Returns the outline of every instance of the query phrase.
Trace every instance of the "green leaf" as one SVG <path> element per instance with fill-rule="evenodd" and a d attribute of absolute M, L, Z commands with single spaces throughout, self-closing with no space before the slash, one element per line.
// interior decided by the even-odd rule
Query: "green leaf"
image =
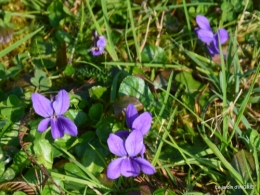
<path fill-rule="evenodd" d="M 76 178 L 80 178 L 85 179 L 87 178 L 85 173 L 83 172 L 81 168 L 80 168 L 76 165 L 73 163 L 66 163 L 64 167 L 64 168 L 66 175 Z M 76 191 L 83 189 L 84 191 L 85 186 L 84 184 L 76 183 L 78 182 L 68 181 L 70 182 L 65 181 L 65 185 L 67 190 L 73 189 L 78 190 Z"/>
<path fill-rule="evenodd" d="M 225 21 L 223 22 L 227 21 L 231 21 L 235 20 L 235 14 L 233 5 L 229 2 L 226 1 L 222 3 L 221 5 L 222 15 L 222 19 Z"/>
<path fill-rule="evenodd" d="M 30 81 L 35 87 L 39 87 L 39 83 L 37 79 L 34 77 L 33 76 L 30 80 Z"/>
<path fill-rule="evenodd" d="M 1 144 L 0 147 L 0 162 L 4 161 L 5 160 L 5 156 L 2 149 Z M 1 172 L 0 174 L 1 176 Z"/>
<path fill-rule="evenodd" d="M 257 130 L 252 130 L 250 134 L 250 143 L 254 145 L 254 147 L 258 150 L 260 150 L 260 138 L 258 134 Z"/>
<path fill-rule="evenodd" d="M 41 195 L 52 195 L 61 194 L 60 190 L 51 182 L 47 182 L 47 185 L 45 185 L 42 192 L 41 191 Z M 60 179 L 54 178 L 53 177 L 55 184 L 56 182 L 56 185 L 61 187 L 61 189 L 63 189 L 63 185 L 64 186 L 62 181 Z"/>
<path fill-rule="evenodd" d="M 72 146 L 76 139 L 76 137 L 73 137 L 65 133 L 65 134 L 62 138 L 56 139 L 55 139 L 54 143 L 61 148 L 64 149 L 68 150 Z"/>
<path fill-rule="evenodd" d="M 69 43 L 73 40 L 72 39 L 71 35 L 66 32 L 67 31 L 61 30 L 57 30 L 55 34 L 56 37 L 60 43 L 65 43 L 63 42 L 67 43 Z"/>
<path fill-rule="evenodd" d="M 154 195 L 165 195 L 165 194 L 167 190 L 168 189 L 160 188 L 156 190 L 155 190 L 153 194 Z"/>
<path fill-rule="evenodd" d="M 202 84 L 198 81 L 194 79 L 191 73 L 186 72 L 182 72 L 176 75 L 176 81 L 177 81 L 185 85 L 186 87 L 185 91 L 189 93 L 193 93 L 194 91 L 198 91 L 202 86 Z"/>
<path fill-rule="evenodd" d="M 18 106 L 20 103 L 20 101 L 16 95 L 15 95 L 12 94 L 8 96 L 7 102 L 7 106 L 11 106 L 10 107 L 14 106 Z"/>
<path fill-rule="evenodd" d="M 60 23 L 60 21 L 64 18 L 65 18 L 66 15 L 64 11 L 63 10 L 63 2 L 60 0 L 56 0 L 52 2 L 49 6 L 47 10 L 50 12 L 49 17 L 50 24 L 54 27 L 59 27 Z"/>
<path fill-rule="evenodd" d="M 11 168 L 7 168 L 5 172 L 3 174 L 0 179 L 0 182 L 4 181 L 8 181 L 12 180 L 15 176 L 15 171 Z"/>
<path fill-rule="evenodd" d="M 98 124 L 97 123 L 96 133 L 100 140 L 104 142 L 106 142 L 108 138 L 110 133 L 112 133 L 112 130 L 115 123 L 116 122 L 114 118 L 113 117 L 110 117 L 106 118 L 102 118 Z"/>
<path fill-rule="evenodd" d="M 43 164 L 46 168 L 51 169 L 52 167 L 53 161 L 53 157 L 52 148 L 48 140 L 40 139 L 39 140 L 35 140 L 34 143 L 33 149 L 35 154 L 37 157 L 36 159 L 39 164 Z"/>
<path fill-rule="evenodd" d="M 119 93 L 119 96 L 133 96 L 139 99 L 141 99 L 140 100 L 144 106 L 148 106 L 153 100 L 153 96 L 148 86 L 146 85 L 145 84 L 144 80 L 138 77 L 132 76 L 127 76 L 122 82 L 120 85 L 118 93 Z"/>
<path fill-rule="evenodd" d="M 23 177 L 24 181 L 25 181 L 32 184 L 38 185 L 37 181 L 38 183 L 38 180 L 36 179 L 42 179 L 42 174 L 40 169 L 36 169 L 32 167 L 30 168 L 28 168 L 30 169 L 26 171 L 25 175 L 23 175 Z M 37 173 L 40 178 L 37 178 L 36 177 L 36 170 L 37 172 Z"/>
<path fill-rule="evenodd" d="M 64 167 L 64 168 L 66 175 L 71 176 L 78 178 L 86 178 L 86 174 L 79 167 L 73 163 L 66 163 Z"/>
<path fill-rule="evenodd" d="M 39 88 L 44 91 L 49 89 L 51 86 L 51 80 L 47 77 L 43 78 L 40 80 L 40 83 Z"/>
<path fill-rule="evenodd" d="M 88 115 L 91 120 L 98 122 L 100 119 L 102 115 L 103 111 L 103 105 L 101 103 L 97 103 L 97 104 L 92 105 L 89 110 Z"/>
<path fill-rule="evenodd" d="M 5 169 L 5 162 L 3 161 L 1 162 L 0 163 L 0 176 L 4 173 Z"/>
<path fill-rule="evenodd" d="M 16 122 L 24 113 L 25 105 L 23 105 L 23 104 L 16 95 L 12 94 L 10 95 L 9 95 L 6 101 L 6 102 L 3 103 L 4 105 L 2 109 L 1 110 L 1 114 L 5 116 L 5 117 L 9 119 L 13 122 Z"/>
<path fill-rule="evenodd" d="M 6 80 L 6 70 L 4 65 L 0 63 L 0 81 Z"/>
<path fill-rule="evenodd" d="M 80 136 L 79 141 L 79 145 L 78 143 L 75 147 L 75 152 L 78 157 L 81 158 L 83 153 L 85 152 L 85 148 L 87 147 L 89 142 L 90 142 L 96 138 L 95 133 L 91 131 L 89 131 Z"/>
<path fill-rule="evenodd" d="M 108 150 L 104 149 L 100 144 L 98 140 L 96 139 L 92 146 L 94 147 L 92 148 L 88 143 L 88 145 L 85 149 L 82 160 L 82 164 L 86 167 L 87 170 L 94 174 L 98 174 L 101 173 L 106 165 L 104 161 L 104 159 L 108 153 Z"/>
<path fill-rule="evenodd" d="M 89 93 L 91 98 L 93 98 L 100 99 L 102 96 L 107 90 L 107 89 L 106 87 L 98 86 L 93 86 L 93 87 L 89 89 Z"/>
<path fill-rule="evenodd" d="M 87 114 L 86 116 L 85 112 L 78 110 L 70 109 L 66 112 L 65 116 L 69 117 L 71 120 L 75 122 L 76 126 L 79 126 L 84 124 L 87 120 Z"/>
<path fill-rule="evenodd" d="M 14 147 L 19 145 L 18 136 L 18 128 L 20 127 L 14 124 L 10 121 L 2 128 L 2 131 L 0 131 L 1 144 L 4 145 L 10 146 L 14 146 Z"/>
<path fill-rule="evenodd" d="M 21 150 L 17 153 L 16 153 L 13 159 L 13 165 L 12 163 L 11 168 L 17 173 L 22 172 L 23 168 L 24 168 L 30 164 L 30 159 L 29 161 L 28 157 L 24 151 Z"/>
<path fill-rule="evenodd" d="M 194 108 L 195 102 L 195 100 L 196 96 L 200 94 L 200 90 L 203 89 L 204 85 L 198 81 L 194 79 L 191 73 L 186 72 L 182 72 L 178 74 L 177 74 L 175 78 L 175 80 L 181 83 L 185 86 L 185 92 L 182 96 L 182 100 L 191 108 Z M 207 96 L 209 94 L 204 94 L 204 96 Z M 205 103 L 207 101 L 202 101 L 202 103 Z"/>
<path fill-rule="evenodd" d="M 153 45 L 146 44 L 141 54 L 142 60 L 142 62 L 151 63 L 160 63 L 165 64 L 167 61 L 167 55 L 165 51 L 160 47 Z"/>
<path fill-rule="evenodd" d="M 45 72 L 39 69 L 36 69 L 34 73 L 34 76 L 36 76 L 30 79 L 30 80 L 33 85 L 40 88 L 42 90 L 48 90 L 51 86 L 51 82 L 48 77 L 47 77 Z"/>
<path fill-rule="evenodd" d="M 75 122 L 76 125 L 79 126 L 84 125 L 82 124 L 86 123 L 87 119 L 87 114 L 86 113 L 82 111 L 78 111 L 78 114 L 76 115 Z"/>
<path fill-rule="evenodd" d="M 70 76 L 74 74 L 75 73 L 75 69 L 70 65 L 67 65 L 65 68 L 64 73 L 65 75 Z"/>

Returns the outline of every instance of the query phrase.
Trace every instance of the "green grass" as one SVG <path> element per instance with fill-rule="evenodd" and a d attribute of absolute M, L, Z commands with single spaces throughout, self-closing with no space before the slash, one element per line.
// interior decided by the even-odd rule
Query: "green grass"
<path fill-rule="evenodd" d="M 260 120 L 259 93 L 260 50 L 259 7 L 254 1 L 217 1 L 199 2 L 179 1 L 116 1 L 112 0 L 102 1 L 64 2 L 60 0 L 52 1 L 31 1 L 24 0 L 16 4 L 12 1 L 1 1 L 0 41 L 6 34 L 6 26 L 13 28 L 14 33 L 10 42 L 0 47 L 0 194 L 25 194 L 25 189 L 36 184 L 35 194 L 128 194 L 134 191 L 155 195 L 174 194 L 260 194 L 260 184 L 259 155 L 260 150 L 259 125 Z M 109 151 L 107 141 L 109 134 L 125 129 L 129 130 L 126 124 L 125 109 L 131 103 L 135 105 L 140 114 L 146 111 L 151 112 L 153 119 L 149 133 L 143 138 L 146 147 L 145 158 L 157 169 L 154 175 L 141 174 L 137 177 L 127 177 L 121 176 L 115 180 L 108 179 L 106 174 L 109 163 L 117 157 Z M 32 93 L 41 93 L 48 98 L 52 95 L 56 95 L 60 89 L 64 89 L 70 94 L 70 107 L 64 115 L 69 118 L 77 125 L 78 135 L 74 137 L 67 134 L 61 138 L 54 140 L 51 135 L 51 127 L 41 134 L 37 129 L 42 117 L 35 113 L 31 100 Z M 212 58 L 204 45 L 194 33 L 197 15 L 203 15 L 208 18 L 214 33 L 220 28 L 225 28 L 229 34 L 229 41 L 223 45 L 219 44 L 220 53 Z M 94 57 L 89 49 L 94 46 L 92 35 L 93 29 L 106 38 L 105 54 Z"/>

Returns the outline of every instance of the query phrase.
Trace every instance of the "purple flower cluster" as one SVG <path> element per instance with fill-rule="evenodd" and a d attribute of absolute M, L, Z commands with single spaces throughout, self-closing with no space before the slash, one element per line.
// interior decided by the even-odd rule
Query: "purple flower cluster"
<path fill-rule="evenodd" d="M 205 43 L 211 56 L 213 56 L 217 54 L 220 54 L 219 47 L 219 42 L 220 40 L 220 44 L 224 44 L 228 39 L 228 32 L 223 28 L 220 29 L 214 34 L 210 26 L 209 20 L 204 16 L 200 15 L 197 15 L 196 17 L 196 21 L 199 27 L 195 29 L 195 32 L 200 40 L 204 43 Z"/>
<path fill-rule="evenodd" d="M 32 99 L 33 107 L 36 113 L 41 116 L 45 118 L 39 123 L 38 127 L 38 131 L 40 132 L 44 132 L 51 125 L 51 129 L 52 137 L 55 139 L 63 137 L 65 133 L 69 134 L 73 136 L 76 136 L 78 132 L 76 126 L 69 118 L 62 116 L 68 109 L 70 104 L 70 101 L 68 93 L 64 90 L 61 90 L 56 97 L 51 98 L 51 100 L 50 100 L 38 93 L 36 93 L 32 94 Z"/>
<path fill-rule="evenodd" d="M 145 160 L 143 155 L 145 151 L 145 147 L 143 141 L 143 136 L 147 134 L 151 126 L 152 118 L 151 114 L 149 112 L 145 112 L 139 115 L 133 104 L 129 104 L 126 110 L 126 121 L 127 125 L 132 131 L 130 132 L 125 130 L 121 130 L 115 133 L 116 134 L 111 133 L 107 141 L 110 152 L 120 157 L 111 162 L 108 166 L 107 173 L 107 177 L 111 179 L 115 179 L 119 177 L 121 173 L 124 177 L 129 177 L 131 176 L 135 177 L 139 175 L 141 171 L 146 174 L 155 174 L 155 168 L 149 161 Z M 139 153 L 141 157 L 138 157 Z"/>

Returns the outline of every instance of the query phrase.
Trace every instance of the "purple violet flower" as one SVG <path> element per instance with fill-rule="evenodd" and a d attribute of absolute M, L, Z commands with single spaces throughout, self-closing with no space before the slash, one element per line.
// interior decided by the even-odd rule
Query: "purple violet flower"
<path fill-rule="evenodd" d="M 52 136 L 54 139 L 60 138 L 64 136 L 64 133 L 70 134 L 72 136 L 76 136 L 78 132 L 75 124 L 69 118 L 62 116 L 68 109 L 70 104 L 69 96 L 67 92 L 64 90 L 60 90 L 57 96 L 51 101 L 45 97 L 38 93 L 36 93 L 32 94 L 32 99 L 33 107 L 36 113 L 41 116 L 45 118 L 40 122 L 38 126 L 38 130 L 39 132 L 43 132 L 50 126 L 51 126 L 51 130 Z"/>
<path fill-rule="evenodd" d="M 147 112 L 145 112 L 139 115 L 137 110 L 133 104 L 129 104 L 126 109 L 126 121 L 127 125 L 132 131 L 137 130 L 141 132 L 144 137 L 148 132 L 150 129 L 152 121 L 152 118 L 151 113 Z M 130 133 L 129 131 L 124 130 L 120 130 L 115 133 L 115 134 L 121 138 L 121 139 L 126 140 Z M 146 148 L 144 144 L 143 145 L 142 149 L 140 153 L 142 158 L 144 158 L 144 155 Z"/>
<path fill-rule="evenodd" d="M 132 130 L 137 130 L 141 131 L 143 136 L 145 136 L 148 132 L 150 129 L 152 121 L 152 118 L 151 113 L 147 112 L 141 113 L 143 114 L 138 115 L 138 111 L 137 110 L 133 104 L 129 104 L 127 108 L 126 109 L 126 122 L 128 127 Z"/>
<path fill-rule="evenodd" d="M 219 40 L 221 44 L 225 43 L 228 39 L 228 32 L 223 28 L 220 29 L 214 34 L 210 26 L 209 20 L 204 16 L 200 15 L 197 15 L 196 17 L 196 21 L 199 27 L 200 28 L 196 28 L 195 31 L 199 39 L 204 43 L 206 43 L 208 50 L 211 56 L 213 56 L 217 54 L 220 54 L 219 47 Z"/>
<path fill-rule="evenodd" d="M 151 163 L 144 159 L 140 157 L 137 157 L 140 153 L 143 147 L 143 137 L 141 132 L 139 131 L 132 131 L 127 137 L 125 140 L 116 135 L 111 133 L 107 141 L 110 152 L 120 157 L 111 162 L 108 166 L 107 173 L 107 177 L 111 179 L 117 179 L 120 175 L 121 174 L 126 177 L 130 177 L 131 176 L 135 177 L 139 175 L 141 171 L 145 173 L 146 174 L 153 174 L 156 172 L 154 167 Z"/>
<path fill-rule="evenodd" d="M 94 40 L 95 44 L 94 42 L 94 47 L 92 49 L 92 55 L 94 56 L 98 56 L 103 54 L 105 50 L 106 42 L 106 40 L 104 36 L 100 36 L 96 39 L 98 40 Z"/>

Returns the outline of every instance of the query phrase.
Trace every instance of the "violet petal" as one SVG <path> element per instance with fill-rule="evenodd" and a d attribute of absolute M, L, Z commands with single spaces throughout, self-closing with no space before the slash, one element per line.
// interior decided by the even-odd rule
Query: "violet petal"
<path fill-rule="evenodd" d="M 152 121 L 152 117 L 150 113 L 148 112 L 144 112 L 135 119 L 132 125 L 132 129 L 134 130 L 138 130 L 141 131 L 143 136 L 147 134 L 147 133 L 150 129 Z"/>
<path fill-rule="evenodd" d="M 116 159 L 111 162 L 110 163 L 107 168 L 107 177 L 110 179 L 116 179 L 120 176 L 121 170 L 121 164 L 124 159 L 124 157 Z"/>
<path fill-rule="evenodd" d="M 111 152 L 116 155 L 122 157 L 127 155 L 127 153 L 125 149 L 124 142 L 125 141 L 118 136 L 114 134 L 110 133 L 109 137 L 107 141 L 108 146 L 110 151 Z"/>
<path fill-rule="evenodd" d="M 143 173 L 150 175 L 150 174 L 154 174 L 156 171 L 153 165 L 148 161 L 142 158 L 136 158 L 133 160 L 137 161 Z"/>
<path fill-rule="evenodd" d="M 66 117 L 60 116 L 59 115 L 58 120 L 60 120 L 60 124 L 63 124 L 61 125 L 64 130 L 64 132 L 71 135 L 72 136 L 76 136 L 78 133 L 77 127 L 72 120 Z"/>
<path fill-rule="evenodd" d="M 100 47 L 105 48 L 106 44 L 106 40 L 104 36 L 100 36 L 97 42 L 97 47 Z"/>
<path fill-rule="evenodd" d="M 141 157 L 144 158 L 144 154 L 146 149 L 145 145 L 143 143 L 143 146 L 140 152 Z"/>
<path fill-rule="evenodd" d="M 134 120 L 138 117 L 138 113 L 137 110 L 133 104 L 129 104 L 126 109 L 126 120 L 127 126 L 131 129 L 132 129 L 132 125 Z"/>
<path fill-rule="evenodd" d="M 221 44 L 223 44 L 227 41 L 229 36 L 227 31 L 223 28 L 219 29 L 218 31 L 214 37 L 214 38 L 218 40 L 218 36 L 219 34 L 219 39 Z"/>
<path fill-rule="evenodd" d="M 136 131 L 132 131 L 127 138 L 125 142 L 125 148 L 127 152 L 130 157 L 134 157 L 138 155 L 142 149 L 143 147 L 143 137 L 141 131 L 140 131 L 134 130 Z"/>
<path fill-rule="evenodd" d="M 130 133 L 129 131 L 124 130 L 120 130 L 115 133 L 115 134 L 124 140 L 126 140 Z"/>
<path fill-rule="evenodd" d="M 140 173 L 140 167 L 138 163 L 139 162 L 137 162 L 130 158 L 124 158 L 121 163 L 121 174 L 126 177 L 130 177 L 131 176 L 135 177 L 139 175 Z"/>
<path fill-rule="evenodd" d="M 60 138 L 64 136 L 64 130 L 62 128 L 61 123 L 60 125 L 61 121 L 56 118 L 52 118 L 54 119 L 51 119 L 51 129 L 52 137 L 55 139 Z"/>
<path fill-rule="evenodd" d="M 220 54 L 219 53 L 218 47 L 217 49 L 215 42 L 214 44 L 213 41 L 211 45 L 207 45 L 207 48 L 209 52 L 212 57 L 216 55 L 216 54 Z"/>
<path fill-rule="evenodd" d="M 198 38 L 203 42 L 208 44 L 213 41 L 214 35 L 212 31 L 204 30 L 205 29 L 201 29 L 197 31 Z"/>
<path fill-rule="evenodd" d="M 32 99 L 33 107 L 36 113 L 41 116 L 47 118 L 47 117 L 51 117 L 53 114 L 53 109 L 51 105 L 51 101 L 42 95 L 38 93 L 34 93 L 33 95 L 32 93 Z"/>
<path fill-rule="evenodd" d="M 196 21 L 198 25 L 200 28 L 205 30 L 212 31 L 211 27 L 210 26 L 209 20 L 204 16 L 200 15 L 197 15 L 196 17 Z"/>
<path fill-rule="evenodd" d="M 94 50 L 96 49 L 92 50 L 92 55 L 94 56 L 98 56 L 103 54 L 103 51 L 98 50 L 100 49 L 96 50 Z"/>
<path fill-rule="evenodd" d="M 38 126 L 38 131 L 40 132 L 44 132 L 46 129 L 47 131 L 47 129 L 50 125 L 50 123 L 51 119 L 49 118 L 48 118 L 41 120 L 41 121 Z"/>
<path fill-rule="evenodd" d="M 61 115 L 65 113 L 68 109 L 70 104 L 70 101 L 68 93 L 64 90 L 60 90 L 56 98 L 53 103 L 53 107 L 56 115 Z"/>

